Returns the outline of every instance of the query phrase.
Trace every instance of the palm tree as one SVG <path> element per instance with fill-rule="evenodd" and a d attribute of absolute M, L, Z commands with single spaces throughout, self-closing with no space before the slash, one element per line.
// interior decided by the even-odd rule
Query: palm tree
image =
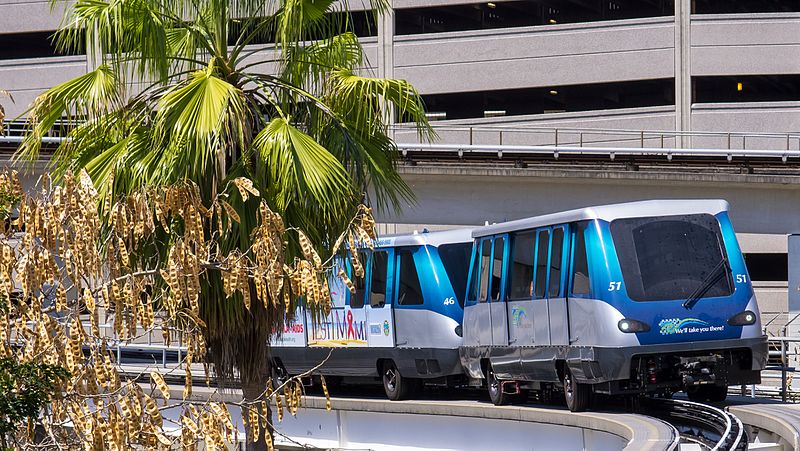
<path fill-rule="evenodd" d="M 366 62 L 346 11 L 334 11 L 334 0 L 191 0 L 77 0 L 68 12 L 55 40 L 63 48 L 86 47 L 95 69 L 44 92 L 28 110 L 29 130 L 16 156 L 28 161 L 37 159 L 43 134 L 66 123 L 67 139 L 56 149 L 52 163 L 55 176 L 86 168 L 104 199 L 119 198 L 137 189 L 191 180 L 199 186 L 202 199 L 209 201 L 223 191 L 242 220 L 218 240 L 224 249 L 247 249 L 260 199 L 243 199 L 229 182 L 240 175 L 254 180 L 256 190 L 289 225 L 303 229 L 314 243 L 331 243 L 346 226 L 361 201 L 370 198 L 377 208 L 396 208 L 412 195 L 394 168 L 396 148 L 387 134 L 387 117 L 396 113 L 417 123 L 422 137 L 431 137 L 420 96 L 407 81 L 366 77 L 363 73 Z M 268 344 L 271 334 L 283 323 L 283 309 L 269 309 L 257 301 L 248 311 L 239 297 L 226 301 L 220 275 L 210 271 L 204 278 L 200 302 L 211 362 L 222 381 L 229 381 L 238 373 L 246 399 L 254 399 L 264 390 L 269 372 Z M 388 0 L 370 0 L 373 13 L 382 14 L 388 7 Z M 288 258 L 298 251 L 297 243 L 289 243 Z M 267 49 L 255 42 L 274 41 Z"/>

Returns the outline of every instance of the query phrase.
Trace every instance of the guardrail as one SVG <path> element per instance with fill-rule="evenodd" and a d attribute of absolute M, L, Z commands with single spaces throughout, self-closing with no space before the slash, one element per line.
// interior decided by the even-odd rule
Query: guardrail
<path fill-rule="evenodd" d="M 800 150 L 752 150 L 730 149 L 711 149 L 705 148 L 693 149 L 671 148 L 653 148 L 641 147 L 633 148 L 611 147 L 584 147 L 545 145 L 480 145 L 408 143 L 398 143 L 397 147 L 404 157 L 408 157 L 413 153 L 431 152 L 438 153 L 447 153 L 463 158 L 466 154 L 483 155 L 496 155 L 500 160 L 506 155 L 520 156 L 551 155 L 557 160 L 561 155 L 593 155 L 608 156 L 612 161 L 618 156 L 636 156 L 665 157 L 669 162 L 675 157 L 709 157 L 724 158 L 730 162 L 734 157 L 753 158 L 780 158 L 783 163 L 787 162 L 789 158 L 800 158 Z"/>
<path fill-rule="evenodd" d="M 560 147 L 605 147 L 612 143 L 614 147 L 649 148 L 689 148 L 693 142 L 696 146 L 720 150 L 800 150 L 800 133 L 740 132 L 652 130 L 630 130 L 606 128 L 539 127 L 522 125 L 513 127 L 507 126 L 473 125 L 444 125 L 433 123 L 432 128 L 445 142 L 469 145 L 486 145 L 529 144 L 548 145 Z M 389 127 L 396 142 L 417 141 L 417 130 L 407 124 L 399 124 Z"/>

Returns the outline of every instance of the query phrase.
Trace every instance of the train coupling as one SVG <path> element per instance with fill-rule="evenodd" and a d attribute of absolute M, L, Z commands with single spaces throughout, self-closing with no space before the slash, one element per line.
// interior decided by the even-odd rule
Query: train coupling
<path fill-rule="evenodd" d="M 515 395 L 520 393 L 520 386 L 519 382 L 515 381 L 502 381 L 500 385 L 501 385 L 501 389 L 502 393 L 507 394 L 511 394 Z"/>
<path fill-rule="evenodd" d="M 716 355 L 708 355 L 704 356 L 684 357 L 680 358 L 679 371 L 684 386 L 689 386 L 715 383 L 717 378 L 715 371 L 717 363 L 722 359 L 722 356 Z"/>

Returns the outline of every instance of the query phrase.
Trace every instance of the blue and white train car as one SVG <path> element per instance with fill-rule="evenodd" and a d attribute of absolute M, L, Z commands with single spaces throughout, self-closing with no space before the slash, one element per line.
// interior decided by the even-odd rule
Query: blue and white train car
<path fill-rule="evenodd" d="M 374 250 L 364 249 L 360 251 L 365 270 L 365 278 L 355 278 L 348 259 L 345 268 L 357 291 L 352 295 L 339 278 L 331 278 L 332 309 L 329 315 L 313 321 L 309 312 L 298 310 L 295 323 L 287 324 L 283 333 L 273 338 L 272 350 L 274 363 L 288 374 L 300 374 L 318 365 L 333 351 L 319 372 L 327 376 L 356 377 L 381 377 L 388 398 L 395 400 L 408 397 L 424 382 L 448 383 L 455 377 L 463 378 L 458 349 L 462 342 L 461 325 L 472 243 L 471 228 L 441 232 L 428 232 L 381 238 L 375 243 Z"/>
<path fill-rule="evenodd" d="M 460 358 L 470 378 L 486 380 L 493 403 L 507 403 L 523 390 L 563 388 L 569 409 L 575 411 L 587 409 L 592 392 L 610 394 L 670 394 L 684 389 L 695 400 L 724 400 L 728 385 L 758 383 L 767 358 L 766 337 L 762 335 L 759 312 L 745 264 L 729 218 L 727 201 L 719 200 L 657 200 L 593 207 L 485 226 L 473 230 L 474 248 L 464 314 L 464 340 Z"/>

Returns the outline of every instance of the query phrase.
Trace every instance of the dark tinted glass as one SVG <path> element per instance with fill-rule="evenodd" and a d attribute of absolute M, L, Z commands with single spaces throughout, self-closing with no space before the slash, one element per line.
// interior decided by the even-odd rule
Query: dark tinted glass
<path fill-rule="evenodd" d="M 488 299 L 488 292 L 491 252 L 491 239 L 485 239 L 481 245 L 481 265 L 480 288 L 478 300 L 485 303 Z"/>
<path fill-rule="evenodd" d="M 427 112 L 436 113 L 444 119 L 484 118 L 487 111 L 494 111 L 505 116 L 512 116 L 564 112 L 572 112 L 670 105 L 674 105 L 674 78 L 657 79 L 574 85 L 561 85 L 541 87 L 427 94 L 422 96 Z M 577 144 L 577 137 L 573 137 L 573 143 Z"/>
<path fill-rule="evenodd" d="M 399 272 L 398 305 L 419 305 L 423 304 L 423 297 L 417 270 L 414 261 L 412 250 L 401 250 L 399 254 Z"/>
<path fill-rule="evenodd" d="M 477 297 L 479 282 L 480 259 L 479 258 L 480 252 L 480 248 L 476 245 L 474 249 L 472 260 L 472 273 L 470 278 L 469 297 L 468 299 L 471 301 L 475 301 Z"/>
<path fill-rule="evenodd" d="M 463 307 L 470 261 L 469 260 L 472 243 L 457 243 L 455 244 L 446 244 L 438 247 L 438 251 L 439 255 L 454 291 L 459 304 Z"/>
<path fill-rule="evenodd" d="M 374 252 L 372 260 L 372 275 L 370 293 L 370 305 L 375 308 L 380 308 L 385 305 L 386 297 L 386 280 L 388 261 L 387 252 L 382 251 L 380 252 Z"/>
<path fill-rule="evenodd" d="M 500 297 L 502 282 L 502 274 L 504 251 L 504 246 L 505 242 L 504 238 L 500 237 L 495 239 L 494 244 L 493 262 L 492 271 L 491 297 L 492 301 L 498 301 Z"/>
<path fill-rule="evenodd" d="M 590 1 L 564 0 L 553 1 L 535 0 L 477 3 L 458 5 L 429 6 L 420 8 L 399 9 L 394 12 L 396 34 L 400 35 L 411 34 L 535 26 L 548 26 L 557 24 L 665 16 L 674 14 L 674 0 L 636 0 Z"/>
<path fill-rule="evenodd" d="M 560 296 L 561 290 L 561 279 L 563 260 L 564 228 L 556 228 L 553 230 L 552 243 L 550 265 L 551 266 L 550 270 L 549 287 L 548 293 L 551 298 Z"/>
<path fill-rule="evenodd" d="M 590 294 L 590 280 L 585 241 L 585 232 L 587 224 L 584 222 L 578 224 L 576 228 L 573 260 L 572 283 L 572 294 Z"/>
<path fill-rule="evenodd" d="M 512 237 L 513 246 L 512 255 L 512 265 L 509 272 L 510 280 L 510 288 L 509 299 L 527 299 L 532 297 L 533 269 L 534 261 L 535 239 L 535 233 L 531 232 L 515 234 Z"/>
<path fill-rule="evenodd" d="M 350 300 L 350 304 L 351 308 L 363 308 L 366 293 L 366 289 L 365 278 L 356 276 L 354 272 L 351 277 L 355 287 L 355 293 L 351 294 Z M 359 260 L 363 266 L 367 262 L 366 255 L 363 253 L 359 252 L 358 255 Z"/>
<path fill-rule="evenodd" d="M 713 280 L 714 270 L 725 271 L 725 276 L 720 278 L 702 297 L 715 297 L 731 295 L 732 291 L 730 272 L 726 269 L 720 269 L 720 262 L 726 258 L 718 222 L 711 214 L 623 219 L 613 220 L 610 227 L 628 296 L 637 301 L 679 300 L 687 298 L 708 280 Z"/>
<path fill-rule="evenodd" d="M 737 13 L 753 13 L 776 12 L 800 12 L 800 2 L 793 0 L 695 0 L 692 2 L 693 8 L 692 14 L 714 14 Z"/>
<path fill-rule="evenodd" d="M 543 298 L 546 292 L 547 272 L 549 237 L 549 230 L 545 230 L 538 233 L 537 259 L 535 293 L 535 298 Z"/>

